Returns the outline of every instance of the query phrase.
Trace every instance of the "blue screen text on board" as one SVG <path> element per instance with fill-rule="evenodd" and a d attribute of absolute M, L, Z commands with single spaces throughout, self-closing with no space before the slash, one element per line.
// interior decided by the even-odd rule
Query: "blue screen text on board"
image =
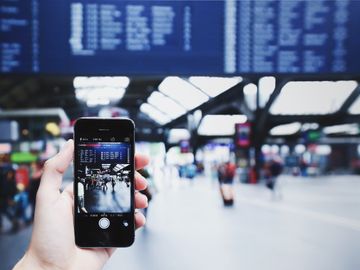
<path fill-rule="evenodd" d="M 5 74 L 104 75 L 126 74 L 135 75 L 197 75 L 274 74 L 360 74 L 360 63 L 359 59 L 360 37 L 358 30 L 360 26 L 360 1 L 343 0 L 317 1 L 293 0 L 272 0 L 178 1 L 150 1 L 90 0 L 0 0 L 0 73 Z"/>

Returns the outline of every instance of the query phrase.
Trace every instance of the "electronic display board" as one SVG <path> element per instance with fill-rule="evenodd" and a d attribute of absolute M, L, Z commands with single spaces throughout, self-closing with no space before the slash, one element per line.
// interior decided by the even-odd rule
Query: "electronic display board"
<path fill-rule="evenodd" d="M 0 0 L 0 74 L 97 75 L 228 75 L 259 74 L 360 74 L 359 50 L 360 46 L 360 36 L 358 32 L 360 25 L 360 1 L 342 0 L 323 0 L 319 1 L 295 0 L 249 0 L 199 1 L 73 0 Z"/>

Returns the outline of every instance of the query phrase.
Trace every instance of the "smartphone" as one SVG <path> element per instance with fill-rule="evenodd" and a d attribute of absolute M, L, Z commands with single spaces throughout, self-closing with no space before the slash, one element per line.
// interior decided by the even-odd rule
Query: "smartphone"
<path fill-rule="evenodd" d="M 75 242 L 77 246 L 85 248 L 108 247 L 129 247 L 134 241 L 135 234 L 134 213 L 134 124 L 130 119 L 116 118 L 81 118 L 76 121 L 74 128 L 74 141 L 75 145 L 74 162 L 74 220 Z"/>

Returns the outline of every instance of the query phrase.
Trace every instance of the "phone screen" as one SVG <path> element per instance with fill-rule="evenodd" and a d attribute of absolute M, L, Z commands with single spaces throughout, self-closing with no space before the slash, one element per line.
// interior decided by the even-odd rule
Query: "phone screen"
<path fill-rule="evenodd" d="M 131 171 L 130 152 L 131 143 L 125 142 L 96 142 L 102 138 L 90 138 L 93 142 L 88 142 L 89 138 L 80 138 L 80 142 L 77 148 L 78 152 L 79 165 L 77 169 L 77 197 L 78 201 L 77 208 L 77 212 L 82 214 L 115 213 L 121 214 L 130 212 L 131 208 L 130 175 Z"/>
<path fill-rule="evenodd" d="M 132 244 L 134 236 L 134 131 L 132 121 L 123 119 L 92 119 L 84 118 L 77 121 L 75 128 L 74 185 L 75 202 L 74 206 L 75 216 L 75 241 L 79 247 L 113 247 L 128 246 Z"/>

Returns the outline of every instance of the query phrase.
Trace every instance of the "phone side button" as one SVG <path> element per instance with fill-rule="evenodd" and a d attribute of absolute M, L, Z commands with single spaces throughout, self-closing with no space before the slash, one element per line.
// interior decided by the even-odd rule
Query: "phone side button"
<path fill-rule="evenodd" d="M 101 218 L 98 223 L 99 227 L 102 229 L 106 229 L 110 226 L 110 222 L 108 218 Z"/>

